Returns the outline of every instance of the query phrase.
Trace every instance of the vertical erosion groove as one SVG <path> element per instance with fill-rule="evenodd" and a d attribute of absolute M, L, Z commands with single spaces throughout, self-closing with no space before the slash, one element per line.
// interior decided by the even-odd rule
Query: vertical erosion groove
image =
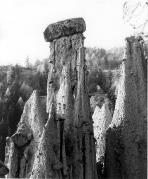
<path fill-rule="evenodd" d="M 126 39 L 127 40 L 126 49 L 126 59 L 122 65 L 122 77 L 117 97 L 115 109 L 112 121 L 106 135 L 106 148 L 105 171 L 108 178 L 133 178 L 137 179 L 142 178 L 146 178 L 146 144 L 146 124 L 145 126 L 146 120 L 146 77 L 145 75 L 146 71 L 144 63 L 145 63 L 145 59 L 143 55 L 143 48 L 141 42 L 135 37 L 131 37 Z"/>

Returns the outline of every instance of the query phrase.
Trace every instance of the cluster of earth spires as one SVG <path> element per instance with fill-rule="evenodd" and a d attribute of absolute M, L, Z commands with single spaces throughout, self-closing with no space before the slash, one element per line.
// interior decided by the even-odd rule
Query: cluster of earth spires
<path fill-rule="evenodd" d="M 81 18 L 74 18 L 52 24 L 48 26 L 44 32 L 44 37 L 47 42 L 50 42 L 50 55 L 49 62 L 50 70 L 48 75 L 47 90 L 47 97 L 40 96 L 37 90 L 34 91 L 29 99 L 26 103 L 17 129 L 15 133 L 9 140 L 7 144 L 9 155 L 6 165 L 0 162 L 0 176 L 7 175 L 8 178 L 39 178 L 62 179 L 96 179 L 103 178 L 114 179 L 127 178 L 132 179 L 146 178 L 147 167 L 146 136 L 147 130 L 146 97 L 147 91 L 146 87 L 147 83 L 147 63 L 144 54 L 143 40 L 139 37 L 130 37 L 126 39 L 126 43 L 125 56 L 122 63 L 122 72 L 114 111 L 109 110 L 109 103 L 108 99 L 104 99 L 101 106 L 96 106 L 93 116 L 91 115 L 89 93 L 88 95 L 87 77 L 88 73 L 85 58 L 84 38 L 83 33 L 86 29 L 85 21 Z"/>

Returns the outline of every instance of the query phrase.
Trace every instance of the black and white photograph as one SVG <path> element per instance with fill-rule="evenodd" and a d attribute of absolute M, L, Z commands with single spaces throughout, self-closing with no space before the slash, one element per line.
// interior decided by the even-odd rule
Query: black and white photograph
<path fill-rule="evenodd" d="M 147 85 L 148 35 L 148 0 L 0 0 L 0 178 L 4 178 L 11 179 L 16 178 L 27 179 L 147 179 Z"/>

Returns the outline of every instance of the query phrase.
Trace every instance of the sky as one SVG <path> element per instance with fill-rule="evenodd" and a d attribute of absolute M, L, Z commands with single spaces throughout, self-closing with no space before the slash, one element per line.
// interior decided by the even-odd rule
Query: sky
<path fill-rule="evenodd" d="M 27 55 L 32 63 L 38 59 L 48 58 L 50 53 L 49 48 L 49 43 L 44 41 L 43 33 L 45 29 L 49 24 L 62 20 L 70 18 L 79 17 L 83 17 L 86 23 L 86 31 L 83 35 L 86 37 L 85 42 L 85 47 L 95 47 L 109 49 L 115 47 L 123 46 L 125 37 L 130 35 L 133 33 L 131 27 L 123 21 L 123 11 L 122 7 L 123 3 L 123 0 L 0 0 L 0 65 L 17 64 L 24 65 Z"/>

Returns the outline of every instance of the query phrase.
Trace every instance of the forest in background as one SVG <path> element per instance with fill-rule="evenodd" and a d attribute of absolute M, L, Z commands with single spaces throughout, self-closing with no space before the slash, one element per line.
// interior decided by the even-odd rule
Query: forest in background
<path fill-rule="evenodd" d="M 30 58 L 26 58 L 26 62 L 25 60 L 26 66 L 24 67 L 19 65 L 11 66 L 13 65 L 4 66 L 0 66 L 0 99 L 3 100 L 6 96 L 8 97 L 13 90 L 13 94 L 16 90 L 17 91 L 17 95 L 21 96 L 24 102 L 28 99 L 34 89 L 36 89 L 40 91 L 40 95 L 46 95 L 46 87 L 48 75 L 49 68 L 48 67 L 48 58 L 42 60 L 38 60 L 33 64 L 32 65 L 29 59 Z M 107 84 L 107 78 L 113 78 L 113 72 L 117 70 L 114 69 L 118 69 L 121 63 L 121 61 L 123 54 L 123 48 L 114 48 L 110 50 L 106 51 L 105 49 L 91 48 L 86 48 L 86 58 L 88 73 L 88 84 L 89 92 L 90 94 L 94 93 L 97 89 L 97 85 L 98 85 L 105 90 L 110 87 L 110 84 Z M 9 85 L 9 89 L 8 91 L 8 87 Z"/>
<path fill-rule="evenodd" d="M 15 132 L 18 121 L 19 122 L 23 109 L 24 105 L 29 98 L 33 91 L 34 90 L 38 90 L 41 96 L 46 96 L 47 90 L 47 83 L 49 67 L 48 63 L 50 62 L 48 58 L 42 60 L 38 60 L 32 65 L 27 56 L 26 61 L 26 65 L 25 67 L 17 65 L 13 66 L 12 65 L 4 66 L 0 66 L 0 120 L 3 128 L 9 126 L 9 130 L 5 130 L 6 136 L 11 136 Z M 96 104 L 98 100 L 97 94 L 106 94 L 112 102 L 114 108 L 116 98 L 116 94 L 117 82 L 120 76 L 120 67 L 121 61 L 123 54 L 123 48 L 115 48 L 108 51 L 104 49 L 92 48 L 86 48 L 86 54 L 85 54 L 88 73 L 88 90 L 90 98 L 93 96 L 95 96 L 93 100 L 91 100 L 91 105 L 93 109 Z"/>

